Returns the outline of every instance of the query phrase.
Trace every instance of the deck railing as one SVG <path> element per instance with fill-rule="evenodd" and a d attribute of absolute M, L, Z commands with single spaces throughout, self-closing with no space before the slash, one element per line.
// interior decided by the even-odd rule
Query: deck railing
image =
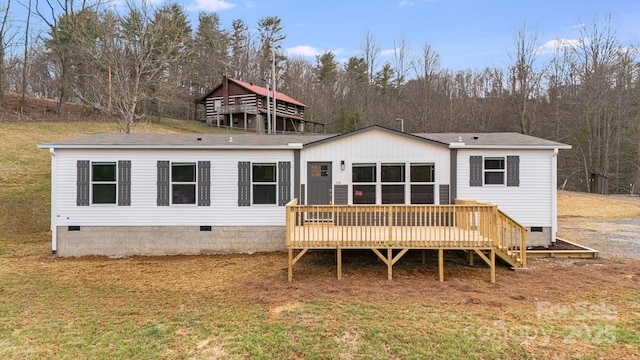
<path fill-rule="evenodd" d="M 286 244 L 289 249 L 322 248 L 412 248 L 455 249 L 495 249 L 501 257 L 507 256 L 511 258 L 515 267 L 517 263 L 526 267 L 526 229 L 498 209 L 496 205 L 473 202 L 458 202 L 454 205 L 298 205 L 296 198 L 286 205 Z"/>

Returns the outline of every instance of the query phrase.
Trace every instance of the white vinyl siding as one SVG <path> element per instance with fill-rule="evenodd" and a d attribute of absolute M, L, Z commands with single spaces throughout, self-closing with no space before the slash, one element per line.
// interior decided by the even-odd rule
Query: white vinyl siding
<path fill-rule="evenodd" d="M 76 225 L 81 226 L 105 226 L 110 225 L 133 226 L 137 225 L 156 226 L 199 225 L 222 226 L 238 226 L 285 225 L 285 211 L 283 206 L 272 206 L 238 207 L 238 162 L 250 159 L 255 162 L 264 163 L 293 162 L 293 151 L 289 150 L 89 150 L 56 149 L 57 175 L 56 208 L 55 221 L 58 226 Z M 80 207 L 76 206 L 76 163 L 78 159 L 88 159 L 99 162 L 116 162 L 123 157 L 131 161 L 131 206 L 124 207 L 120 206 Z M 197 163 L 201 161 L 210 161 L 210 206 L 157 206 L 157 163 L 160 159 L 176 163 Z"/>
<path fill-rule="evenodd" d="M 439 184 L 450 185 L 450 153 L 448 147 L 443 147 L 378 130 L 372 130 L 303 149 L 301 153 L 301 164 L 305 167 L 307 162 L 332 162 L 332 181 L 334 185 L 349 185 L 351 188 L 349 192 L 349 203 L 354 204 L 354 192 L 352 186 L 352 168 L 354 164 L 376 164 L 378 172 L 383 164 L 403 164 L 407 170 L 412 163 L 434 164 L 435 170 L 434 188 L 437 189 Z M 409 203 L 411 196 L 409 183 L 405 177 L 405 203 Z M 307 184 L 306 170 L 301 172 L 301 184 Z M 345 161 L 345 170 L 341 169 L 341 161 Z M 382 203 L 378 190 L 377 203 Z M 385 185 L 378 180 L 377 186 Z"/>
<path fill-rule="evenodd" d="M 457 199 L 472 200 L 497 204 L 501 210 L 525 226 L 551 226 L 555 212 L 552 206 L 552 194 L 550 190 L 555 179 L 552 179 L 552 162 L 553 150 L 494 150 L 482 149 L 464 150 L 460 149 L 458 153 L 457 162 L 458 166 L 457 177 Z M 506 160 L 508 156 L 519 156 L 519 186 L 470 186 L 470 157 L 480 155 L 486 158 L 502 158 Z"/>

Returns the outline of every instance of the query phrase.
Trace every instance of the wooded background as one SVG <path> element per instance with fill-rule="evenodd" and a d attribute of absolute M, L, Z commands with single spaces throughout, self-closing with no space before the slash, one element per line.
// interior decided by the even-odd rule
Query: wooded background
<path fill-rule="evenodd" d="M 275 53 L 277 90 L 309 105 L 304 115 L 309 120 L 325 123 L 328 132 L 343 132 L 375 124 L 400 129 L 398 118 L 403 119 L 405 132 L 484 132 L 515 131 L 573 145 L 572 150 L 560 152 L 558 185 L 570 190 L 595 191 L 594 183 L 604 184 L 602 192 L 631 193 L 640 176 L 640 100 L 638 48 L 617 39 L 615 19 L 596 14 L 576 30 L 575 40 L 556 42 L 556 54 L 543 60 L 540 55 L 540 35 L 524 22 L 514 31 L 512 44 L 504 44 L 510 60 L 508 66 L 454 71 L 441 67 L 437 50 L 425 42 L 417 52 L 403 37 L 395 41 L 391 61 L 381 61 L 381 47 L 370 33 L 364 33 L 359 54 L 341 63 L 329 50 L 310 62 L 307 58 L 286 56 L 282 48 L 286 33 L 285 26 L 277 16 L 266 16 L 253 25 L 236 18 L 230 28 L 223 28 L 219 14 L 200 13 L 196 22 L 191 23 L 183 7 L 177 3 L 156 7 L 137 0 L 132 0 L 116 8 L 113 4 L 94 1 L 54 0 L 7 0 L 1 10 L 0 43 L 0 103 L 6 109 L 23 114 L 26 97 L 56 99 L 56 115 L 64 120 L 66 103 L 81 103 L 114 120 L 128 133 L 146 116 L 162 116 L 183 119 L 199 119 L 194 101 L 220 82 L 224 75 L 263 86 L 270 80 L 271 54 Z M 2 95 L 6 90 L 21 94 L 22 99 L 16 109 L 7 108 Z M 29 15 L 17 22 L 13 16 L 18 10 Z"/>

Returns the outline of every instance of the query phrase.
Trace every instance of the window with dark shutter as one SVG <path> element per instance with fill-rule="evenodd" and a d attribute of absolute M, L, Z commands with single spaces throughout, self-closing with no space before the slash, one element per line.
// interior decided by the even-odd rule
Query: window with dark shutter
<path fill-rule="evenodd" d="M 127 160 L 118 161 L 118 206 L 131 206 L 131 161 Z"/>
<path fill-rule="evenodd" d="M 89 206 L 90 202 L 90 160 L 77 160 L 77 206 Z"/>
<path fill-rule="evenodd" d="M 279 206 L 283 206 L 287 204 L 290 200 L 291 188 L 291 162 L 278 162 L 278 186 Z"/>
<path fill-rule="evenodd" d="M 251 206 L 251 162 L 238 162 L 238 206 Z"/>
<path fill-rule="evenodd" d="M 170 161 L 157 161 L 157 206 L 169 206 L 170 202 L 169 192 L 170 186 Z"/>
<path fill-rule="evenodd" d="M 507 156 L 507 186 L 519 186 L 519 156 Z"/>
<path fill-rule="evenodd" d="M 198 206 L 210 206 L 210 161 L 198 161 Z"/>
<path fill-rule="evenodd" d="M 483 182 L 483 160 L 482 156 L 470 156 L 470 186 L 482 186 Z"/>

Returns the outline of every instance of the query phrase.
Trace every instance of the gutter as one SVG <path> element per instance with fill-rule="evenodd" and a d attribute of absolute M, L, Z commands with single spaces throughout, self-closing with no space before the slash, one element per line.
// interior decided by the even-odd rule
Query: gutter
<path fill-rule="evenodd" d="M 52 256 L 55 256 L 57 252 L 57 225 L 56 221 L 57 215 L 57 208 L 56 204 L 57 194 L 57 159 L 55 151 L 55 148 L 51 147 L 49 151 L 51 155 L 51 209 L 50 220 L 51 224 L 50 227 L 52 234 L 52 251 L 51 249 Z"/>

